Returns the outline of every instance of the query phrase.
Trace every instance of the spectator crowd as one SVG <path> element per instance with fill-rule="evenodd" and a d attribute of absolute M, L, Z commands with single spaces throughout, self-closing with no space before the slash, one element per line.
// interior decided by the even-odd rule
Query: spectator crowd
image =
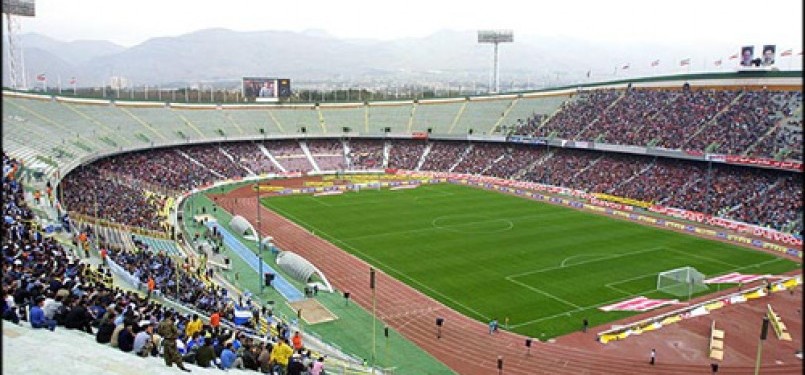
<path fill-rule="evenodd" d="M 621 91 L 611 89 L 605 90 L 583 91 L 563 104 L 559 111 L 543 124 L 544 115 L 533 115 L 515 130 L 514 134 L 624 145 L 647 146 L 735 155 L 749 153 L 755 157 L 772 158 L 783 152 L 791 159 L 802 161 L 801 121 L 802 117 L 802 91 L 695 89 L 686 88 L 658 89 L 631 88 Z"/>
<path fill-rule="evenodd" d="M 797 232 L 802 229 L 802 218 L 798 208 L 802 190 L 796 187 L 802 178 L 800 173 L 728 165 L 579 149 L 571 149 L 533 145 L 455 141 L 397 140 L 388 142 L 388 168 L 408 169 L 427 170 L 486 175 L 566 187 L 596 193 L 605 193 L 729 218 L 778 229 Z M 217 180 L 214 170 L 232 177 L 246 176 L 248 171 L 236 161 L 264 159 L 266 155 L 253 142 L 226 146 L 233 160 L 225 156 L 220 145 L 210 145 L 118 155 L 78 168 L 67 176 L 62 183 L 64 205 L 68 210 L 122 224 L 165 232 L 169 231 L 162 215 L 165 195 L 142 193 L 153 187 L 175 195 Z M 685 95 L 692 95 L 697 108 L 720 108 L 730 97 L 718 91 L 690 94 L 670 92 L 651 94 L 646 90 L 634 90 L 622 98 L 613 99 L 614 92 L 606 91 L 587 99 L 578 98 L 566 106 L 574 108 L 581 103 L 595 102 L 618 110 L 595 119 L 597 124 L 613 124 L 613 118 L 638 122 L 635 107 L 650 105 L 661 94 L 661 102 L 678 100 Z M 375 169 L 383 166 L 386 140 L 311 140 L 306 145 L 321 168 L 333 168 L 343 164 L 330 165 L 323 158 L 347 159 L 353 169 Z M 297 167 L 307 171 L 313 169 L 297 140 L 266 141 L 266 149 L 287 167 L 297 160 Z M 767 103 L 751 92 L 733 94 L 732 103 Z M 750 143 L 725 137 L 723 145 L 745 145 Z M 782 104 L 787 95 L 777 94 L 768 99 Z M 780 111 L 792 115 L 791 105 L 779 105 Z M 670 119 L 662 112 L 653 112 L 651 118 Z M 725 108 L 713 121 L 733 113 Z M 606 138 L 619 133 L 610 129 L 601 133 Z M 556 121 L 561 112 L 547 122 Z M 344 155 L 344 144 L 350 150 Z M 793 136 L 801 140 L 801 132 Z M 773 133 L 767 139 L 776 139 Z"/>
<path fill-rule="evenodd" d="M 199 315 L 186 313 L 164 306 L 152 298 L 99 280 L 98 274 L 110 275 L 105 265 L 95 267 L 78 258 L 72 249 L 63 246 L 38 228 L 32 211 L 25 202 L 23 185 L 16 177 L 21 164 L 3 154 L 2 284 L 2 319 L 14 324 L 29 325 L 33 329 L 46 329 L 58 334 L 61 329 L 77 330 L 93 336 L 97 343 L 141 357 L 161 357 L 169 367 L 175 364 L 184 371 L 192 371 L 183 364 L 191 363 L 201 367 L 249 369 L 263 373 L 305 374 L 318 375 L 323 373 L 324 357 L 316 357 L 304 346 L 300 333 L 274 317 L 269 310 L 255 311 L 255 316 L 263 316 L 270 326 L 265 337 L 249 335 L 229 324 L 222 324 L 232 313 L 233 302 L 225 303 L 220 289 L 203 286 L 190 273 L 179 277 L 180 302 L 193 303 L 193 307 L 211 314 L 208 323 L 204 323 Z M 136 249 L 129 249 L 109 254 L 128 270 L 142 277 L 155 278 L 159 290 L 169 295 L 170 281 L 178 271 L 173 262 L 162 254 L 152 254 L 139 243 Z"/>

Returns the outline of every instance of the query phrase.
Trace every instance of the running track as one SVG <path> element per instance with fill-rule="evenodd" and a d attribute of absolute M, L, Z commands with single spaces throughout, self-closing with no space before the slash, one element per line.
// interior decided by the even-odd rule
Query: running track
<path fill-rule="evenodd" d="M 710 374 L 709 362 L 699 364 L 671 363 L 649 366 L 647 353 L 615 353 L 593 352 L 556 343 L 533 342 L 530 355 L 526 355 L 523 336 L 504 331 L 490 336 L 486 324 L 468 318 L 403 283 L 378 270 L 376 277 L 377 312 L 380 319 L 459 374 L 497 374 L 497 358 L 500 354 L 504 359 L 504 375 L 521 374 Z M 371 309 L 371 292 L 368 286 L 369 264 L 309 232 L 270 210 L 262 207 L 260 235 L 272 235 L 278 247 L 296 252 L 315 264 L 329 278 L 336 289 L 350 292 L 353 300 L 367 310 Z M 232 214 L 241 215 L 251 222 L 256 222 L 255 200 L 218 197 L 218 203 Z M 799 374 L 802 370 L 802 363 L 790 362 L 783 365 L 768 366 L 764 360 L 763 374 Z M 754 368 L 750 363 L 740 366 L 722 366 L 718 374 L 742 374 L 753 373 Z M 435 320 L 438 316 L 445 318 L 441 339 L 436 338 Z M 262 228 L 272 228 L 270 233 Z M 588 333 L 591 340 L 595 333 Z"/>

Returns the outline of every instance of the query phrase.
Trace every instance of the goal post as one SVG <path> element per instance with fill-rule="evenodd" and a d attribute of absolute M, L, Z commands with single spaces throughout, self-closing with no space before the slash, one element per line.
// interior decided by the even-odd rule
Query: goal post
<path fill-rule="evenodd" d="M 687 266 L 658 273 L 657 284 L 657 290 L 667 294 L 679 297 L 686 297 L 690 299 L 692 295 L 709 289 L 704 282 L 706 276 L 692 267 Z"/>

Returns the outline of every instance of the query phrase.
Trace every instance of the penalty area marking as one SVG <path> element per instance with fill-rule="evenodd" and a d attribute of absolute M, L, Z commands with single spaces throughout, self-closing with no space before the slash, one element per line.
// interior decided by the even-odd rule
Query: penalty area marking
<path fill-rule="evenodd" d="M 611 259 L 630 255 L 665 249 L 664 247 L 656 247 L 654 248 L 646 249 L 633 252 L 624 253 L 611 256 L 605 256 L 587 261 L 583 261 L 566 267 L 563 262 L 573 257 L 566 258 L 559 266 L 549 267 L 523 273 L 506 276 L 504 279 L 525 288 L 575 308 L 576 310 L 559 314 L 560 315 L 567 313 L 568 314 L 575 311 L 580 311 L 586 309 L 569 301 L 528 284 L 515 280 L 516 278 L 533 274 L 564 268 L 574 267 L 578 265 L 597 262 L 603 260 Z"/>
<path fill-rule="evenodd" d="M 572 259 L 586 257 L 593 257 L 597 258 L 604 257 L 607 255 L 599 254 L 581 254 L 572 256 L 566 258 L 561 262 L 560 267 L 565 267 L 568 265 L 565 263 Z"/>
<path fill-rule="evenodd" d="M 311 194 L 308 198 L 321 205 L 328 207 L 332 207 L 334 206 L 330 204 L 325 202 L 317 197 L 312 195 Z"/>
<path fill-rule="evenodd" d="M 598 308 L 605 305 L 611 304 L 616 302 L 623 301 L 625 297 L 621 297 L 591 305 L 577 308 L 577 309 L 566 311 L 516 324 L 510 325 L 510 328 L 517 328 L 530 325 L 544 321 L 591 309 Z M 626 282 L 637 279 L 655 275 L 658 273 L 650 273 L 644 275 L 612 282 L 605 285 L 605 287 L 616 290 L 629 296 L 636 296 L 648 294 L 656 291 L 657 288 L 634 293 L 629 292 L 613 286 Z M 784 260 L 781 258 L 775 258 L 770 260 L 754 264 L 737 267 L 724 271 L 724 273 L 747 269 Z"/>
<path fill-rule="evenodd" d="M 568 266 L 563 266 L 563 265 L 548 267 L 509 275 L 504 278 L 508 279 L 513 278 L 517 278 L 528 275 L 550 271 L 562 268 L 567 268 L 585 264 L 623 257 L 666 249 L 665 247 L 654 247 L 652 248 L 617 254 L 610 256 L 605 256 L 590 260 L 572 264 Z"/>

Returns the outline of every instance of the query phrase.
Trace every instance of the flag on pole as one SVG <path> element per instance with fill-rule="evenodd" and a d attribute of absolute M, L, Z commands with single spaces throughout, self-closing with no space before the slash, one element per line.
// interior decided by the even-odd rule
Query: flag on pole
<path fill-rule="evenodd" d="M 629 69 L 630 65 L 628 63 L 624 65 L 622 67 L 623 70 Z"/>
<path fill-rule="evenodd" d="M 783 51 L 780 56 L 782 57 L 787 56 L 791 56 L 793 52 L 792 48 L 787 50 Z"/>
<path fill-rule="evenodd" d="M 652 67 L 655 67 L 659 65 L 660 61 L 661 60 L 654 60 L 651 64 Z"/>
<path fill-rule="evenodd" d="M 735 59 L 737 59 L 739 55 L 740 54 L 736 53 L 729 57 L 730 60 Z"/>
<path fill-rule="evenodd" d="M 718 61 L 717 59 L 714 63 L 715 66 L 721 66 L 722 62 L 722 61 L 720 58 Z"/>
<path fill-rule="evenodd" d="M 688 59 L 684 59 L 680 61 L 680 66 L 685 66 L 690 64 L 690 58 L 686 58 Z"/>

